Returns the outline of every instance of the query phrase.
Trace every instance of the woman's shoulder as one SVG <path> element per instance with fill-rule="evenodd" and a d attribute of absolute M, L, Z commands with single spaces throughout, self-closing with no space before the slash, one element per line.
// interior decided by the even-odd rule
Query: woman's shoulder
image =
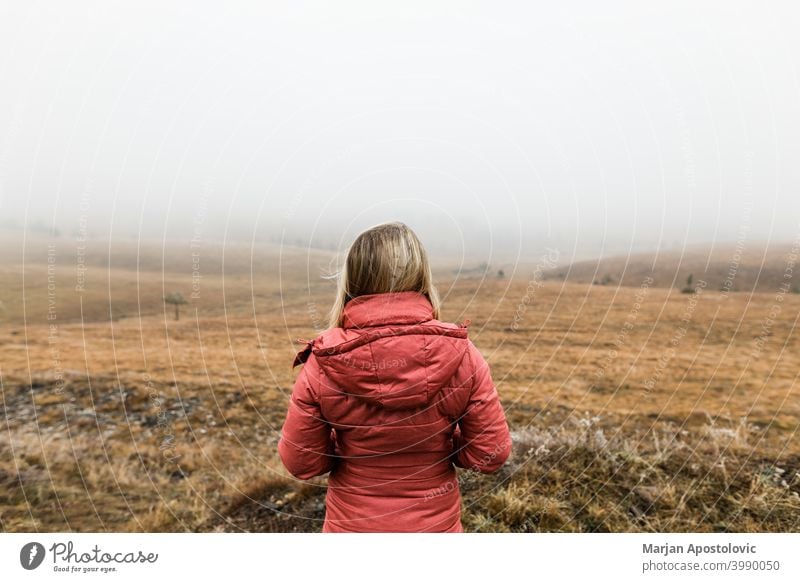
<path fill-rule="evenodd" d="M 294 362 L 294 366 L 306 363 L 314 351 L 320 351 L 338 346 L 356 338 L 359 335 L 358 330 L 339 327 L 332 327 L 321 332 L 312 340 L 298 339 L 297 342 L 304 345 L 296 355 Z"/>

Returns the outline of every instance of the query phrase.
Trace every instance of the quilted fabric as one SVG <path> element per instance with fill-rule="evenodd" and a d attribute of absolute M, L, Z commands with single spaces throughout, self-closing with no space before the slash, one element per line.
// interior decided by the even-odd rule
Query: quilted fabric
<path fill-rule="evenodd" d="M 284 465 L 296 478 L 307 479 L 330 472 L 323 532 L 461 532 L 459 491 L 455 466 L 481 472 L 493 472 L 505 463 L 511 448 L 509 429 L 486 361 L 468 337 L 466 327 L 436 321 L 426 296 L 411 292 L 359 296 L 345 305 L 344 327 L 330 329 L 311 342 L 298 354 L 295 364 L 306 362 L 295 384 L 278 449 Z"/>

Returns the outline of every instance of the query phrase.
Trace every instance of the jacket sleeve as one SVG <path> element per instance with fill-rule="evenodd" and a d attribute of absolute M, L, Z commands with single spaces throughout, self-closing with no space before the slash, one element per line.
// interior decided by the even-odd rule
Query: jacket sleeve
<path fill-rule="evenodd" d="M 309 479 L 315 476 L 324 474 L 332 469 L 335 461 L 334 453 L 335 441 L 333 430 L 321 415 L 318 398 L 308 377 L 308 365 L 305 366 L 298 377 L 293 389 L 287 414 L 278 446 L 278 452 L 282 462 L 288 471 L 299 479 Z"/>
<path fill-rule="evenodd" d="M 456 466 L 484 473 L 496 472 L 505 462 L 511 453 L 511 442 L 510 433 L 497 391 L 492 381 L 488 364 L 470 340 L 466 356 L 471 367 L 472 385 L 467 407 L 458 422 L 454 437 L 454 462 Z"/>

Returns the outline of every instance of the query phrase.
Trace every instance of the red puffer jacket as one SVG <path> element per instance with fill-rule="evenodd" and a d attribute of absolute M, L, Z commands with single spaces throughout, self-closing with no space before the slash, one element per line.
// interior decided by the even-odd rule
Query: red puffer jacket
<path fill-rule="evenodd" d="M 482 472 L 496 471 L 507 459 L 511 446 L 509 431 L 486 361 L 467 337 L 467 328 L 434 320 L 431 305 L 425 296 L 414 291 L 360 296 L 346 304 L 343 327 L 328 330 L 299 353 L 295 363 L 306 362 L 295 384 L 278 449 L 285 467 L 300 480 L 330 472 L 323 532 L 460 532 L 460 494 L 454 465 Z"/>

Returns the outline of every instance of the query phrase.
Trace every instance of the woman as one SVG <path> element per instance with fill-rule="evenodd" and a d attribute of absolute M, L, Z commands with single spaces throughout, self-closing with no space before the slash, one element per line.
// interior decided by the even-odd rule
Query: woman
<path fill-rule="evenodd" d="M 349 249 L 332 313 L 330 328 L 298 354 L 294 364 L 306 363 L 295 384 L 278 448 L 283 464 L 296 478 L 307 479 L 330 472 L 323 532 L 461 532 L 460 497 L 455 466 L 486 473 L 499 469 L 509 456 L 511 444 L 508 426 L 485 360 L 467 336 L 467 328 L 439 321 L 439 302 L 425 250 L 412 230 L 400 222 L 379 225 L 360 234 Z"/>

